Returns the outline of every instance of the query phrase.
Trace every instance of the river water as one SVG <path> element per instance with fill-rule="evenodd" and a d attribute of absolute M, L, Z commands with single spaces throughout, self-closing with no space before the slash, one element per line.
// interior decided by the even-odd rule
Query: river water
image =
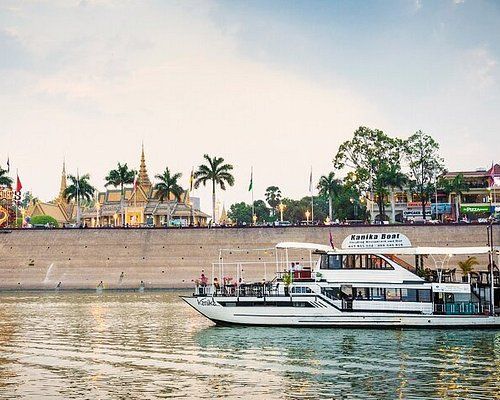
<path fill-rule="evenodd" d="M 289 399 L 328 398 L 342 399 L 447 398 L 465 398 L 500 399 L 500 331 L 440 330 L 378 330 L 215 327 L 179 299 L 180 292 L 132 292 L 24 292 L 0 294 L 0 399 L 33 398 L 139 399 L 176 397 L 191 398 L 224 398 Z"/>

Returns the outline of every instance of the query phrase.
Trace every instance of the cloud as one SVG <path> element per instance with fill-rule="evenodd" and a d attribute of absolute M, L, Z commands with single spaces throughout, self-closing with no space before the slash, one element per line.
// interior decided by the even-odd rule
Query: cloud
<path fill-rule="evenodd" d="M 469 85 L 473 88 L 482 90 L 491 88 L 495 85 L 498 73 L 498 69 L 497 68 L 498 62 L 492 55 L 488 48 L 482 46 L 466 51 L 464 55 L 464 64 L 465 72 Z"/>
<path fill-rule="evenodd" d="M 26 6 L 23 10 L 27 23 L 15 26 L 24 50 L 36 67 L 15 77 L 18 83 L 14 90 L 0 92 L 0 106 L 11 110 L 3 119 L 3 133 L 15 144 L 20 134 L 24 137 L 22 146 L 9 150 L 12 159 L 16 158 L 28 188 L 46 200 L 56 195 L 61 159 L 65 156 L 70 169 L 90 172 L 94 183 L 102 187 L 104 175 L 120 160 L 137 168 L 141 140 L 145 141 L 147 161 L 151 177 L 167 166 L 183 173 L 186 180 L 191 167 L 199 163 L 203 153 L 221 155 L 234 165 L 238 183 L 235 189 L 221 196 L 229 204 L 247 194 L 247 175 L 253 165 L 257 194 L 272 184 L 279 184 L 288 196 L 301 196 L 307 192 L 309 166 L 312 162 L 317 173 L 329 171 L 336 146 L 359 125 L 384 122 L 375 104 L 350 88 L 344 80 L 338 78 L 333 86 L 326 87 L 316 80 L 297 75 L 282 68 L 254 61 L 239 53 L 237 41 L 231 33 L 220 29 L 211 19 L 212 3 L 162 3 L 154 8 L 148 3 L 88 3 L 84 5 L 63 2 L 55 6 Z M 209 207 L 210 190 L 200 190 L 204 207 Z M 8 77 L 0 78 L 0 87 L 8 84 Z M 41 175 L 37 165 L 44 165 L 45 172 Z"/>

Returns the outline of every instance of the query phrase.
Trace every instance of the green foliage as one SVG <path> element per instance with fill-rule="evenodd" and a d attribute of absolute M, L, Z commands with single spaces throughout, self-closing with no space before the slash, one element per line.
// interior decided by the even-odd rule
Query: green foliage
<path fill-rule="evenodd" d="M 236 204 L 231 205 L 228 211 L 228 216 L 234 223 L 239 224 L 250 224 L 252 221 L 252 211 L 251 206 L 244 202 L 234 203 Z"/>
<path fill-rule="evenodd" d="M 412 193 L 418 195 L 422 205 L 423 218 L 425 219 L 425 205 L 429 200 L 435 189 L 435 185 L 436 177 L 440 175 L 444 169 L 444 160 L 438 155 L 439 145 L 430 135 L 426 134 L 419 130 L 404 142 L 404 149 L 403 153 L 409 169 L 408 177 Z"/>
<path fill-rule="evenodd" d="M 92 202 L 95 189 L 88 181 L 90 178 L 89 174 L 85 174 L 78 177 L 72 175 L 68 175 L 68 178 L 71 182 L 66 189 L 64 193 L 65 198 L 69 201 L 74 200 L 78 200 L 77 197 L 81 200 L 88 202 Z"/>
<path fill-rule="evenodd" d="M 231 173 L 233 166 L 229 164 L 224 164 L 224 159 L 221 157 L 211 157 L 206 153 L 204 157 L 206 164 L 199 165 L 198 169 L 194 174 L 194 187 L 198 188 L 202 183 L 205 187 L 208 181 L 212 183 L 212 217 L 215 222 L 215 205 L 216 187 L 219 186 L 222 190 L 226 190 L 226 183 L 230 186 L 234 186 L 234 177 Z"/>
<path fill-rule="evenodd" d="M 321 176 L 317 187 L 319 190 L 319 194 L 322 198 L 326 198 L 328 202 L 328 214 L 330 219 L 333 220 L 333 199 L 339 195 L 342 185 L 342 181 L 335 178 L 334 172 L 331 172 L 327 175 Z"/>
<path fill-rule="evenodd" d="M 467 260 L 458 262 L 458 265 L 461 270 L 463 275 L 466 275 L 472 271 L 474 266 L 479 265 L 479 261 L 478 263 L 476 256 L 472 256 L 467 258 Z"/>
<path fill-rule="evenodd" d="M 49 224 L 53 227 L 59 227 L 59 225 L 57 221 L 52 217 L 47 215 L 41 215 L 39 216 L 35 216 L 30 219 L 30 223 L 33 225 L 45 225 Z"/>
<path fill-rule="evenodd" d="M 287 273 L 282 276 L 282 278 L 283 284 L 287 287 L 291 285 L 292 281 L 292 273 Z"/>
<path fill-rule="evenodd" d="M 228 213 L 228 217 L 235 223 L 240 224 L 249 224 L 253 223 L 252 206 L 244 202 L 240 202 L 234 204 L 230 206 Z M 269 209 L 263 200 L 255 200 L 254 203 L 254 210 L 257 217 L 257 222 L 267 222 L 271 220 L 270 215 Z"/>
<path fill-rule="evenodd" d="M 123 195 L 124 184 L 125 185 L 134 183 L 134 179 L 136 172 L 128 168 L 127 163 L 123 164 L 118 163 L 116 169 L 110 171 L 108 175 L 105 178 L 106 182 L 105 186 L 107 187 L 109 186 L 120 187 L 122 195 Z"/>
<path fill-rule="evenodd" d="M 254 211 L 257 217 L 257 222 L 267 222 L 271 220 L 270 215 L 270 210 L 267 206 L 265 202 L 262 200 L 258 200 L 254 201 Z"/>
<path fill-rule="evenodd" d="M 13 180 L 8 176 L 7 175 L 7 170 L 4 170 L 1 166 L 0 169 L 0 186 L 12 187 Z"/>
<path fill-rule="evenodd" d="M 281 190 L 276 186 L 270 186 L 266 188 L 265 197 L 267 202 L 271 208 L 272 210 L 273 215 L 275 215 L 277 207 L 281 201 L 282 197 Z"/>
<path fill-rule="evenodd" d="M 341 144 L 337 153 L 333 161 L 335 168 L 340 169 L 347 167 L 351 168 L 355 171 L 350 177 L 351 182 L 357 186 L 358 190 L 369 191 L 376 195 L 380 215 L 384 210 L 384 198 L 387 194 L 387 185 L 385 184 L 386 172 L 389 170 L 400 170 L 400 165 L 402 142 L 400 139 L 390 137 L 382 131 L 365 127 L 360 127 L 355 131 L 352 139 Z"/>
<path fill-rule="evenodd" d="M 167 166 L 164 172 L 155 176 L 159 181 L 155 186 L 156 191 L 157 189 L 156 195 L 162 202 L 165 197 L 168 201 L 172 194 L 178 202 L 181 201 L 181 197 L 185 190 L 178 184 L 178 180 L 181 178 L 182 174 L 178 173 L 172 174 Z"/>

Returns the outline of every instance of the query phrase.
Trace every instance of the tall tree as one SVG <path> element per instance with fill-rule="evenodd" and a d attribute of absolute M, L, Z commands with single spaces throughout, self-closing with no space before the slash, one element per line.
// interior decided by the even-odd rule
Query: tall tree
<path fill-rule="evenodd" d="M 89 174 L 84 174 L 84 175 L 76 177 L 72 175 L 68 175 L 68 178 L 71 182 L 64 191 L 63 195 L 68 201 L 75 200 L 76 202 L 76 209 L 77 213 L 76 217 L 77 221 L 77 225 L 81 223 L 80 214 L 81 199 L 88 203 L 92 202 L 92 199 L 95 189 L 88 181 L 90 178 Z"/>
<path fill-rule="evenodd" d="M 3 186 L 11 187 L 11 186 L 13 182 L 12 180 L 7 174 L 8 171 L 3 169 L 4 168 L 0 167 L 0 185 Z"/>
<path fill-rule="evenodd" d="M 252 209 L 251 205 L 247 204 L 244 202 L 240 202 L 231 205 L 228 211 L 228 216 L 232 221 L 238 225 L 247 224 L 251 224 L 252 220 Z"/>
<path fill-rule="evenodd" d="M 181 202 L 181 197 L 185 190 L 178 184 L 178 180 L 182 177 L 182 173 L 176 173 L 172 174 L 167 166 L 163 173 L 155 176 L 159 181 L 155 186 L 156 192 L 156 197 L 162 202 L 165 198 L 169 201 L 172 194 L 177 202 Z M 173 208 L 171 206 L 167 214 L 167 225 L 169 225 Z"/>
<path fill-rule="evenodd" d="M 450 180 L 442 178 L 439 180 L 438 185 L 443 192 L 448 195 L 450 201 L 451 203 L 451 195 L 454 194 L 455 210 L 456 221 L 459 222 L 460 213 L 460 209 L 461 199 L 464 193 L 469 190 L 469 184 L 465 180 L 463 174 L 457 174 L 454 178 Z"/>
<path fill-rule="evenodd" d="M 353 168 L 355 175 L 355 182 L 359 190 L 370 191 L 370 201 L 376 201 L 379 209 L 379 214 L 383 217 L 384 199 L 387 190 L 383 183 L 382 175 L 387 166 L 400 165 L 402 140 L 395 138 L 391 138 L 382 131 L 377 129 L 372 129 L 365 127 L 360 127 L 354 133 L 353 139 L 346 141 L 340 145 L 339 149 L 333 161 L 336 169 L 341 169 L 345 167 Z"/>
<path fill-rule="evenodd" d="M 321 176 L 317 187 L 319 190 L 319 195 L 327 199 L 328 199 L 328 211 L 329 219 L 333 221 L 333 201 L 334 197 L 338 196 L 342 183 L 342 181 L 335 178 L 335 172 L 331 172 L 327 175 Z"/>
<path fill-rule="evenodd" d="M 409 171 L 408 176 L 411 190 L 413 194 L 417 194 L 422 207 L 422 214 L 425 221 L 426 218 L 426 205 L 435 189 L 436 179 L 444 170 L 444 160 L 438 155 L 439 145 L 430 135 L 426 134 L 419 130 L 405 141 L 403 145 L 403 153 L 408 166 Z"/>
<path fill-rule="evenodd" d="M 408 180 L 407 176 L 401 172 L 400 165 L 398 164 L 393 164 L 391 165 L 386 165 L 382 168 L 381 175 L 381 179 L 384 186 L 389 189 L 389 192 L 391 204 L 391 222 L 394 223 L 395 221 L 395 198 L 394 194 L 395 188 L 403 189 L 406 184 L 407 184 Z"/>
<path fill-rule="evenodd" d="M 224 159 L 221 157 L 211 157 L 206 153 L 204 157 L 206 164 L 199 165 L 198 169 L 194 174 L 195 181 L 194 185 L 197 189 L 202 183 L 204 187 L 210 181 L 212 184 L 212 220 L 214 224 L 216 222 L 215 217 L 216 191 L 217 185 L 224 191 L 227 183 L 230 187 L 234 185 L 234 178 L 230 171 L 234 170 L 232 164 L 224 164 Z"/>
<path fill-rule="evenodd" d="M 272 210 L 272 215 L 275 216 L 277 207 L 280 203 L 282 198 L 281 190 L 276 186 L 270 186 L 266 188 L 265 195 L 266 200 Z"/>
<path fill-rule="evenodd" d="M 70 183 L 64 191 L 64 197 L 69 201 L 74 200 L 78 202 L 82 200 L 89 202 L 93 201 L 93 196 L 95 192 L 95 188 L 89 183 L 90 176 L 89 174 L 85 174 L 78 177 L 71 175 L 67 175 Z"/>
<path fill-rule="evenodd" d="M 134 183 L 135 171 L 128 168 L 127 163 L 123 164 L 118 163 L 116 169 L 110 171 L 108 175 L 105 178 L 106 182 L 105 186 L 120 187 L 120 191 L 121 195 L 120 200 L 121 218 L 123 227 L 125 225 L 124 210 L 123 204 L 124 196 L 124 189 L 125 185 Z"/>

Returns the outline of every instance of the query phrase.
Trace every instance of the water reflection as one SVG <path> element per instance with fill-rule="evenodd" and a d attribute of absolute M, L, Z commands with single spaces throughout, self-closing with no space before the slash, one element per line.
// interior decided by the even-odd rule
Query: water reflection
<path fill-rule="evenodd" d="M 35 397 L 41 393 L 50 398 L 157 398 L 180 397 L 212 398 L 216 397 L 269 398 L 495 398 L 500 392 L 500 331 L 349 330 L 345 329 L 237 328 L 215 327 L 183 303 L 176 292 L 146 292 L 103 292 L 5 293 L 0 295 L 0 398 Z"/>

